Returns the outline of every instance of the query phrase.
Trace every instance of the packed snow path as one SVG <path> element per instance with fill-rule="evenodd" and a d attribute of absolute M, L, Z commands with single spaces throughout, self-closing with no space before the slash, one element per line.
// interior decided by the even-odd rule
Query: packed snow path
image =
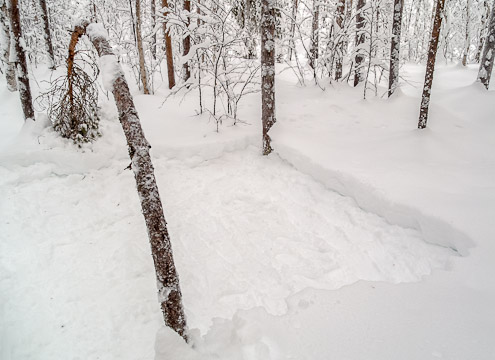
<path fill-rule="evenodd" d="M 434 269 L 445 267 L 452 250 L 428 244 L 423 241 L 419 232 L 388 224 L 381 217 L 362 211 L 352 200 L 329 190 L 308 176 L 300 173 L 275 155 L 263 159 L 255 146 L 214 159 L 185 161 L 160 157 L 154 161 L 182 285 L 189 326 L 207 332 L 214 317 L 231 318 L 239 310 L 262 306 L 269 314 L 282 315 L 287 311 L 287 298 L 306 288 L 335 289 L 362 279 L 395 283 L 417 281 Z M 2 240 L 0 244 L 0 298 L 2 313 L 2 359 L 59 359 L 71 354 L 82 359 L 153 359 L 155 335 L 161 324 L 148 241 L 131 172 L 127 170 L 125 157 L 108 161 L 67 147 L 45 150 L 44 158 L 25 162 L 15 160 L 0 169 L 0 212 Z"/>

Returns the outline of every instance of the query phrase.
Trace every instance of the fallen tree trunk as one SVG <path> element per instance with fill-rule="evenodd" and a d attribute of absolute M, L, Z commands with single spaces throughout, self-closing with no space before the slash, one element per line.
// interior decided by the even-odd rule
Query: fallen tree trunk
<path fill-rule="evenodd" d="M 186 324 L 178 275 L 174 264 L 170 240 L 167 229 L 162 206 L 154 174 L 154 170 L 149 152 L 150 146 L 144 135 L 135 106 L 122 70 L 117 61 L 107 37 L 107 33 L 101 24 L 84 22 L 75 27 L 70 42 L 68 62 L 73 61 L 73 54 L 79 38 L 86 34 L 96 49 L 100 58 L 100 63 L 104 66 L 101 70 L 105 85 L 112 91 L 119 114 L 119 118 L 127 141 L 131 164 L 134 174 L 149 237 L 156 272 L 159 300 L 164 318 L 165 324 L 174 330 L 187 341 Z"/>

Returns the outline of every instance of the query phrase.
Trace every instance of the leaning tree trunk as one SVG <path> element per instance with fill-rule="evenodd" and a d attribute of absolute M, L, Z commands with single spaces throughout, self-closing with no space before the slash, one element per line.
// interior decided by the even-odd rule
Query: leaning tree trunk
<path fill-rule="evenodd" d="M 356 47 L 355 64 L 354 87 L 356 87 L 359 83 L 363 81 L 363 73 L 361 68 L 363 62 L 365 58 L 362 49 L 360 49 L 361 45 L 365 42 L 365 36 L 364 25 L 365 27 L 364 7 L 366 3 L 366 0 L 358 0 L 356 10 L 356 32 L 355 45 Z"/>
<path fill-rule="evenodd" d="M 389 80 L 388 96 L 390 97 L 398 86 L 399 75 L 400 57 L 400 46 L 401 30 L 402 16 L 404 4 L 404 0 L 394 0 L 394 7 L 392 33 L 391 46 L 390 57 Z"/>
<path fill-rule="evenodd" d="M 482 57 L 480 62 L 480 66 L 478 76 L 479 81 L 488 89 L 492 72 L 495 54 L 495 1 L 493 3 L 488 28 L 488 32 L 486 37 L 485 44 Z"/>
<path fill-rule="evenodd" d="M 77 45 L 77 39 L 86 33 L 97 50 L 99 57 L 106 62 L 113 71 L 112 86 L 111 90 L 114 96 L 121 124 L 127 141 L 129 153 L 142 209 L 148 232 L 156 273 L 159 299 L 164 318 L 165 324 L 174 330 L 187 341 L 186 324 L 178 275 L 174 263 L 171 245 L 159 193 L 154 174 L 154 170 L 149 152 L 150 146 L 144 135 L 135 106 L 122 70 L 107 39 L 107 33 L 101 24 L 84 22 L 76 26 L 72 35 L 71 47 Z"/>
<path fill-rule="evenodd" d="M 15 68 L 15 64 L 10 61 L 11 42 L 9 21 L 9 17 L 6 4 L 4 0 L 0 0 L 0 33 L 1 31 L 0 38 L 6 40 L 2 44 L 1 53 L 2 51 L 2 58 L 6 66 L 5 70 L 5 74 L 8 90 L 12 92 L 17 90 L 16 75 Z"/>
<path fill-rule="evenodd" d="M 275 110 L 275 15 L 274 2 L 271 0 L 262 0 L 261 23 L 261 67 L 262 81 L 261 85 L 262 93 L 262 126 L 263 148 L 263 155 L 267 155 L 272 152 L 270 136 L 267 134 L 276 121 Z"/>
<path fill-rule="evenodd" d="M 189 35 L 187 35 L 183 40 L 183 54 L 185 58 L 189 53 L 191 45 L 191 39 Z M 187 13 L 187 27 L 186 31 L 189 32 L 189 28 L 188 27 L 190 24 L 190 20 L 191 4 L 190 0 L 185 0 L 184 3 L 184 9 Z M 187 61 L 183 63 L 184 73 L 184 81 L 187 81 L 190 77 L 191 75 L 188 61 Z"/>
<path fill-rule="evenodd" d="M 143 94 L 149 94 L 147 71 L 146 70 L 144 54 L 141 27 L 142 25 L 140 4 L 141 0 L 135 0 L 136 22 L 136 41 L 138 50 L 139 62 L 140 74 L 141 80 L 143 87 Z"/>
<path fill-rule="evenodd" d="M 427 64 L 424 87 L 423 90 L 418 127 L 420 129 L 424 129 L 427 124 L 428 113 L 431 94 L 431 90 L 435 65 L 436 56 L 437 52 L 442 19 L 442 14 L 445 2 L 445 0 L 437 0 L 432 32 L 429 48 Z"/>
<path fill-rule="evenodd" d="M 50 29 L 48 13 L 47 9 L 46 0 L 39 0 L 41 11 L 41 17 L 43 22 L 43 26 L 44 36 L 46 46 L 49 59 L 49 66 L 51 69 L 55 69 L 55 60 L 53 47 Z"/>
<path fill-rule="evenodd" d="M 345 0 L 339 0 L 336 9 L 335 22 L 337 26 L 336 33 L 337 40 L 336 51 L 336 59 L 335 76 L 335 80 L 339 81 L 342 77 L 343 71 L 343 57 L 344 51 L 343 30 L 344 20 L 345 4 Z"/>
<path fill-rule="evenodd" d="M 170 35 L 167 29 L 167 22 L 166 17 L 169 10 L 165 10 L 164 17 L 163 26 L 163 30 L 165 42 L 165 48 L 167 63 L 168 77 L 169 89 L 172 89 L 175 85 L 175 77 L 173 59 L 173 55 L 172 40 Z M 168 0 L 162 0 L 162 7 L 168 9 Z"/>
<path fill-rule="evenodd" d="M 25 120 L 30 119 L 34 121 L 35 119 L 30 86 L 29 79 L 26 56 L 24 48 L 21 42 L 23 42 L 20 18 L 18 0 L 9 0 L 10 28 L 11 26 L 12 36 L 11 41 L 13 41 L 13 46 L 15 53 L 15 57 L 17 80 L 21 103 Z"/>

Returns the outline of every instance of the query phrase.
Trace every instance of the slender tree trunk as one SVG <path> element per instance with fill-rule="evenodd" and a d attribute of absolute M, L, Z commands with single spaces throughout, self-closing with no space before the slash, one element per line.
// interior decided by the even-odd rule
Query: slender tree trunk
<path fill-rule="evenodd" d="M 356 10 L 356 34 L 355 43 L 356 47 L 355 64 L 354 87 L 364 80 L 362 71 L 361 67 L 363 62 L 365 58 L 362 49 L 360 49 L 361 45 L 365 42 L 365 34 L 364 29 L 365 23 L 365 19 L 363 11 L 366 4 L 366 0 L 358 0 Z"/>
<path fill-rule="evenodd" d="M 495 54 L 495 0 L 492 8 L 489 23 L 488 31 L 484 46 L 482 58 L 481 58 L 479 71 L 478 76 L 479 81 L 488 89 L 492 72 Z"/>
<path fill-rule="evenodd" d="M 135 0 L 136 22 L 136 40 L 138 52 L 139 60 L 139 65 L 141 81 L 143 86 L 143 94 L 149 94 L 148 80 L 145 62 L 143 46 L 141 30 L 142 23 L 141 18 L 141 8 L 140 4 L 141 0 Z"/>
<path fill-rule="evenodd" d="M 184 38 L 183 43 L 183 55 L 186 56 L 189 54 L 191 44 L 191 40 L 189 35 L 188 35 Z M 190 19 L 191 5 L 190 0 L 185 0 L 184 3 L 184 9 L 187 13 L 187 27 L 189 27 L 190 23 Z M 184 73 L 184 81 L 187 81 L 190 77 L 191 75 L 188 61 L 187 61 L 183 63 Z M 189 29 L 187 28 L 186 32 L 189 32 Z"/>
<path fill-rule="evenodd" d="M 311 36 L 310 59 L 310 64 L 311 68 L 316 69 L 316 66 L 319 54 L 319 28 L 318 30 L 319 24 L 319 7 L 318 0 L 313 0 L 313 8 L 312 31 Z"/>
<path fill-rule="evenodd" d="M 28 119 L 35 120 L 31 91 L 29 81 L 29 76 L 25 51 L 21 43 L 23 42 L 21 24 L 18 4 L 18 0 L 9 0 L 10 28 L 11 26 L 12 36 L 11 40 L 14 45 L 17 80 L 21 103 L 26 122 Z"/>
<path fill-rule="evenodd" d="M 2 58 L 6 66 L 5 70 L 5 74 L 8 90 L 12 92 L 17 90 L 16 74 L 15 69 L 15 64 L 10 61 L 11 41 L 9 19 L 8 11 L 7 10 L 7 6 L 4 0 L 0 0 L 1 5 L 0 6 L 0 33 L 1 31 L 0 37 L 6 41 L 2 45 Z"/>
<path fill-rule="evenodd" d="M 75 27 L 72 38 L 78 38 L 87 33 L 97 51 L 99 56 L 114 56 L 113 68 L 117 71 L 112 83 L 112 89 L 120 120 L 128 145 L 129 154 L 144 217 L 148 232 L 156 273 L 159 299 L 164 318 L 165 324 L 174 330 L 187 341 L 187 330 L 178 275 L 174 263 L 171 244 L 168 232 L 151 159 L 149 152 L 150 146 L 144 135 L 135 106 L 122 70 L 108 41 L 105 29 L 99 24 L 90 24 L 86 22 Z"/>
<path fill-rule="evenodd" d="M 437 52 L 442 20 L 442 13 L 444 8 L 445 0 L 437 0 L 435 14 L 430 42 L 428 56 L 425 79 L 420 109 L 420 113 L 418 125 L 418 129 L 424 129 L 427 124 L 428 113 L 434 72 L 436 56 Z"/>
<path fill-rule="evenodd" d="M 46 45 L 49 58 L 49 66 L 51 69 L 55 69 L 55 59 L 52 41 L 50 29 L 48 12 L 46 2 L 46 0 L 39 0 L 41 11 L 41 17 L 43 22 L 44 34 L 45 43 Z"/>
<path fill-rule="evenodd" d="M 151 12 L 152 26 L 151 45 L 151 53 L 154 61 L 155 60 L 157 59 L 156 53 L 156 49 L 157 37 L 155 29 L 156 25 L 156 4 L 155 0 L 151 0 Z"/>
<path fill-rule="evenodd" d="M 289 61 L 293 60 L 292 59 L 292 56 L 295 52 L 295 34 L 296 22 L 298 10 L 299 1 L 297 0 L 293 0 L 292 15 L 290 32 L 291 34 L 291 40 L 290 38 L 291 45 L 289 49 Z"/>
<path fill-rule="evenodd" d="M 470 27 L 470 0 L 466 0 L 466 18 L 465 37 L 465 41 L 464 52 L 462 60 L 462 65 L 465 66 L 467 65 L 470 46 L 469 25 Z"/>
<path fill-rule="evenodd" d="M 394 7 L 392 33 L 391 46 L 390 57 L 389 80 L 388 96 L 390 97 L 398 86 L 399 75 L 400 57 L 400 48 L 401 30 L 402 16 L 404 4 L 404 0 L 394 0 Z"/>
<path fill-rule="evenodd" d="M 336 10 L 335 21 L 337 28 L 335 32 L 336 38 L 337 36 L 336 55 L 335 80 L 339 81 L 342 77 L 343 71 L 343 57 L 344 51 L 343 30 L 344 20 L 345 4 L 345 0 L 339 0 Z"/>
<path fill-rule="evenodd" d="M 487 32 L 486 29 L 486 23 L 489 17 L 490 13 L 490 7 L 488 1 L 489 0 L 484 0 L 483 3 L 483 10 L 480 27 L 478 41 L 478 48 L 475 56 L 475 60 L 478 64 L 480 61 L 481 55 L 485 41 Z"/>
<path fill-rule="evenodd" d="M 263 155 L 269 155 L 272 151 L 270 136 L 267 134 L 276 121 L 275 108 L 275 15 L 274 2 L 271 0 L 262 0 L 261 21 L 261 67 L 262 81 L 261 85 L 262 93 L 262 119 Z"/>
<path fill-rule="evenodd" d="M 166 58 L 167 60 L 168 77 L 169 89 L 172 89 L 175 85 L 175 77 L 173 59 L 173 55 L 172 40 L 170 35 L 167 29 L 167 22 L 166 17 L 168 12 L 167 10 L 164 14 L 163 28 L 165 43 Z M 162 8 L 168 8 L 168 0 L 162 0 Z"/>

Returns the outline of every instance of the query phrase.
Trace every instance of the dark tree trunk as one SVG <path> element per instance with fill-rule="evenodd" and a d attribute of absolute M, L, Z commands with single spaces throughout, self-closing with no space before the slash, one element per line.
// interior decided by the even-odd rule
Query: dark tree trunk
<path fill-rule="evenodd" d="M 336 31 L 335 31 L 337 39 L 336 52 L 335 80 L 339 80 L 342 78 L 343 70 L 343 62 L 344 46 L 343 35 L 344 37 L 343 30 L 344 20 L 345 4 L 345 0 L 340 0 L 337 4 L 335 20 L 337 27 Z"/>
<path fill-rule="evenodd" d="M 155 29 L 156 25 L 156 4 L 155 0 L 151 0 L 151 9 L 152 29 L 153 29 L 151 37 L 151 53 L 154 61 L 155 60 L 157 59 L 156 54 L 156 49 L 157 37 Z"/>
<path fill-rule="evenodd" d="M 428 113 L 434 72 L 436 56 L 437 52 L 442 19 L 442 14 L 445 2 L 445 0 L 437 0 L 435 13 L 431 37 L 429 47 L 425 79 L 420 109 L 420 113 L 418 125 L 418 129 L 424 129 L 427 124 Z"/>
<path fill-rule="evenodd" d="M 121 124 L 127 141 L 132 170 L 133 170 L 142 209 L 148 232 L 156 273 L 159 299 L 164 318 L 165 324 L 174 330 L 187 341 L 186 324 L 178 275 L 174 264 L 171 244 L 167 229 L 153 167 L 149 152 L 150 146 L 144 135 L 135 106 L 122 70 L 115 57 L 114 67 L 118 72 L 113 81 L 112 91 L 118 111 Z M 114 56 L 113 50 L 106 37 L 102 26 L 98 24 L 90 24 L 86 22 L 81 25 L 76 26 L 72 35 L 71 47 L 77 45 L 77 39 L 87 33 L 100 57 L 109 55 Z"/>
<path fill-rule="evenodd" d="M 138 51 L 139 61 L 139 65 L 141 81 L 143 86 L 143 93 L 148 94 L 150 93 L 148 85 L 148 80 L 145 62 L 143 45 L 142 40 L 141 26 L 142 26 L 141 14 L 141 10 L 140 6 L 141 0 L 135 0 L 136 22 L 136 27 L 135 25 L 136 33 L 136 42 Z"/>
<path fill-rule="evenodd" d="M 311 68 L 316 69 L 317 62 L 319 55 L 319 9 L 318 0 L 314 0 L 313 5 L 312 33 L 311 34 L 310 57 L 310 64 Z"/>
<path fill-rule="evenodd" d="M 481 83 L 488 89 L 492 72 L 495 54 L 495 1 L 493 3 L 488 28 L 488 32 L 486 38 L 482 57 L 480 63 L 478 78 Z"/>
<path fill-rule="evenodd" d="M 365 36 L 366 36 L 364 31 L 365 21 L 364 13 L 363 13 L 366 0 L 358 0 L 356 10 L 356 36 L 355 43 L 356 47 L 355 64 L 354 87 L 356 87 L 359 83 L 363 81 L 363 73 L 361 68 L 363 62 L 365 58 L 362 49 L 360 49 L 361 45 L 365 42 Z"/>
<path fill-rule="evenodd" d="M 184 38 L 183 43 L 183 55 L 186 56 L 188 55 L 190 50 L 191 44 L 191 40 L 189 35 L 188 35 Z M 187 27 L 190 25 L 190 19 L 191 5 L 190 0 L 185 0 L 184 3 L 184 9 L 187 13 Z M 187 61 L 183 64 L 184 72 L 184 81 L 186 81 L 190 78 L 191 74 L 190 71 L 189 64 Z M 189 29 L 187 28 L 186 31 L 189 32 Z"/>
<path fill-rule="evenodd" d="M 172 89 L 175 85 L 175 77 L 173 59 L 173 55 L 172 40 L 170 35 L 167 29 L 167 21 L 165 18 L 163 24 L 163 29 L 165 41 L 165 47 L 167 63 L 168 77 L 169 89 Z M 162 8 L 168 8 L 168 0 L 162 0 Z M 166 18 L 168 10 L 164 15 Z"/>
<path fill-rule="evenodd" d="M 392 34 L 391 45 L 390 58 L 389 81 L 388 96 L 390 97 L 398 86 L 399 75 L 400 57 L 400 46 L 401 30 L 402 16 L 404 4 L 404 0 L 394 0 L 394 10 L 393 17 Z"/>
<path fill-rule="evenodd" d="M 45 43 L 46 45 L 49 58 L 49 66 L 51 69 L 55 69 L 55 59 L 52 41 L 50 29 L 48 12 L 46 2 L 46 0 L 39 0 L 41 11 L 41 17 L 43 22 L 44 34 Z"/>
<path fill-rule="evenodd" d="M 262 121 L 263 155 L 269 155 L 272 151 L 270 135 L 267 134 L 276 121 L 275 110 L 275 11 L 272 0 L 262 0 L 261 23 L 261 67 L 262 81 L 261 85 L 262 93 Z"/>
<path fill-rule="evenodd" d="M 25 120 L 30 119 L 34 121 L 35 119 L 30 86 L 29 79 L 26 56 L 23 46 L 21 45 L 22 33 L 18 3 L 18 0 L 9 0 L 10 28 L 11 26 L 12 36 L 11 41 L 13 41 L 14 45 L 16 63 L 17 81 L 23 111 Z"/>
<path fill-rule="evenodd" d="M 2 2 L 0 8 L 0 29 L 1 33 L 0 38 L 3 38 L 5 41 L 2 45 L 1 51 L 3 60 L 6 65 L 5 70 L 5 74 L 8 90 L 12 92 L 17 90 L 16 74 L 15 69 L 15 64 L 10 61 L 11 38 L 10 33 L 9 17 L 6 3 L 0 0 Z"/>

